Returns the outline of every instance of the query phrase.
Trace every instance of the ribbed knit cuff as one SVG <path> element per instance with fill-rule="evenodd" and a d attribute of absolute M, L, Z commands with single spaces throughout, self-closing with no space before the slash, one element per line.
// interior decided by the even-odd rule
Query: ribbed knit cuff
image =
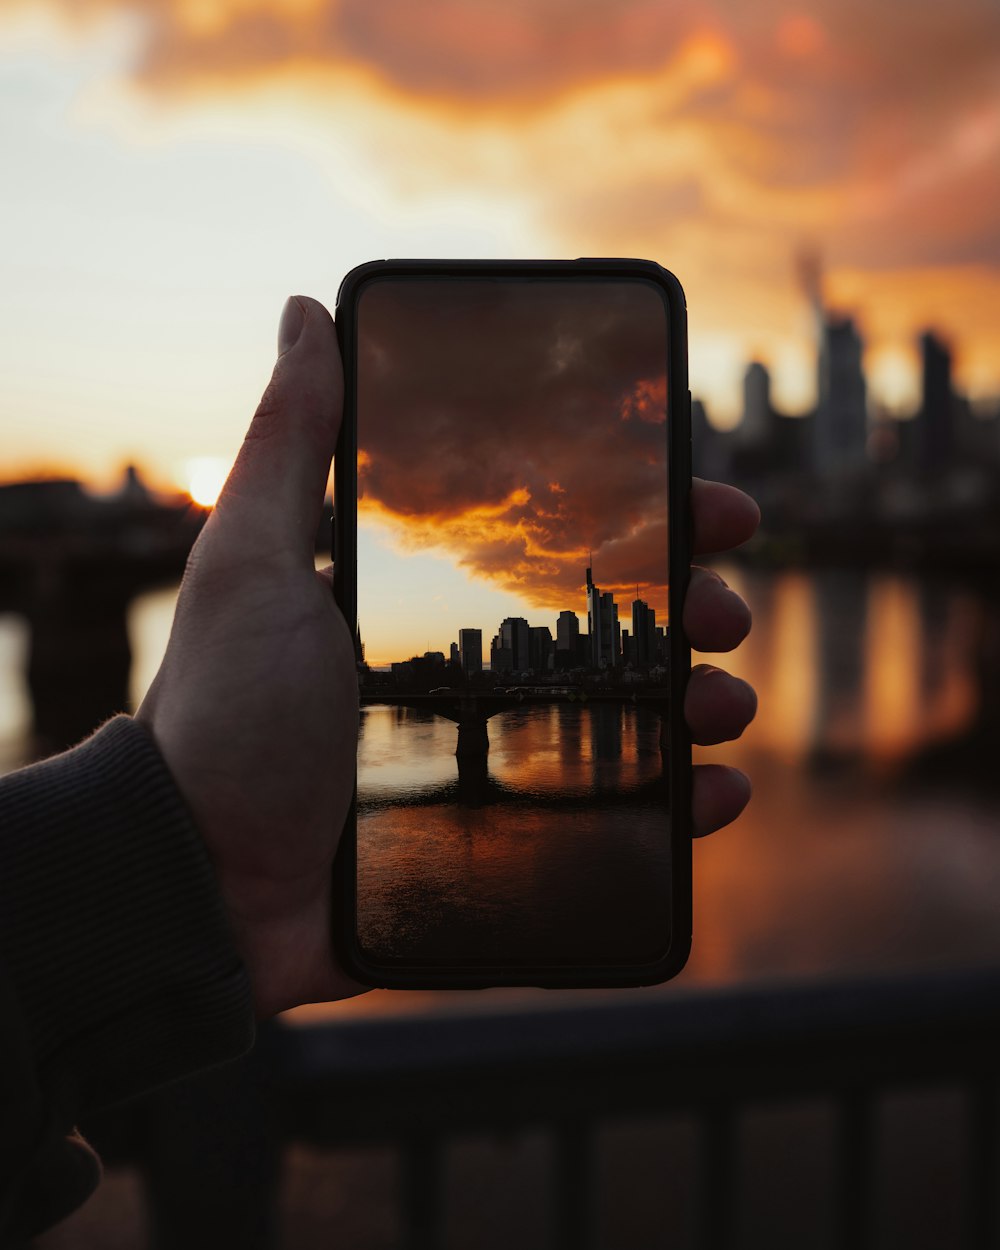
<path fill-rule="evenodd" d="M 0 780 L 0 951 L 25 1016 L 41 1082 L 71 1118 L 88 1108 L 122 1099 L 192 1071 L 239 1055 L 253 1043 L 253 1013 L 249 979 L 235 951 L 208 856 L 184 803 L 154 743 L 136 721 L 119 716 L 76 749 Z"/>

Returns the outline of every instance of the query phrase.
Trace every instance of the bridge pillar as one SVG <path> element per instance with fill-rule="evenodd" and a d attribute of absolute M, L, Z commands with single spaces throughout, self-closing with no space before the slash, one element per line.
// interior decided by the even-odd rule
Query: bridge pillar
<path fill-rule="evenodd" d="M 489 740 L 487 726 L 488 716 L 482 711 L 476 698 L 466 695 L 459 704 L 458 733 L 456 748 L 460 802 L 465 806 L 478 807 L 487 801 L 488 791 L 488 762 Z"/>
<path fill-rule="evenodd" d="M 463 708 L 458 724 L 458 739 L 455 753 L 460 760 L 485 759 L 489 750 L 489 742 L 487 726 L 487 718 L 477 711 L 467 711 Z"/>
<path fill-rule="evenodd" d="M 472 807 L 481 807 L 488 801 L 489 791 L 489 773 L 486 753 L 466 755 L 456 753 L 458 773 L 459 800 L 462 805 Z"/>
<path fill-rule="evenodd" d="M 74 744 L 112 714 L 126 710 L 131 653 L 127 629 L 128 595 L 118 588 L 88 586 L 81 578 L 45 579 L 26 611 L 30 629 L 30 648 L 27 677 L 33 708 L 35 747 L 42 753 L 60 750 Z"/>

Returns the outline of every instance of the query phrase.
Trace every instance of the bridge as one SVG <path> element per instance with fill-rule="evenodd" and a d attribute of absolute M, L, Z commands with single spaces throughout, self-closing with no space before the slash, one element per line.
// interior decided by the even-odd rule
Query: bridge
<path fill-rule="evenodd" d="M 183 496 L 165 500 L 150 493 L 134 469 L 127 470 L 121 491 L 111 496 L 94 497 L 74 478 L 0 484 L 0 613 L 14 613 L 26 619 L 30 635 L 27 679 L 33 707 L 34 754 L 47 754 L 73 744 L 109 716 L 127 709 L 131 654 L 127 626 L 128 605 L 139 595 L 179 583 L 191 548 L 210 512 Z M 329 500 L 316 539 L 317 550 L 329 551 Z"/>
<path fill-rule="evenodd" d="M 471 773 L 481 760 L 484 768 L 489 748 L 487 721 L 497 714 L 527 706 L 557 703 L 612 704 L 649 707 L 660 714 L 660 750 L 667 750 L 669 732 L 668 691 L 662 687 L 640 691 L 559 687 L 527 687 L 488 691 L 463 689 L 422 693 L 360 691 L 361 706 L 387 705 L 430 711 L 458 725 L 456 752 L 461 772 L 466 763 Z"/>
<path fill-rule="evenodd" d="M 35 750 L 40 754 L 71 745 L 109 715 L 127 708 L 131 652 L 127 628 L 128 607 L 135 596 L 179 582 L 191 547 L 208 514 L 189 502 L 167 503 L 155 500 L 132 474 L 118 496 L 93 498 L 74 480 L 17 483 L 0 489 L 0 611 L 22 615 L 29 627 L 28 685 L 33 706 Z"/>

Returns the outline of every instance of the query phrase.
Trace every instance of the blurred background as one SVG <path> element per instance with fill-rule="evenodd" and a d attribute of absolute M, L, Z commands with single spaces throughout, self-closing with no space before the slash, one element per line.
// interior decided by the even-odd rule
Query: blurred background
<path fill-rule="evenodd" d="M 948 7 L 900 0 L 704 0 L 379 0 L 0 0 L 0 768 L 6 771 L 75 740 L 107 713 L 137 705 L 162 656 L 182 566 L 271 371 L 278 313 L 293 290 L 333 303 L 341 276 L 360 261 L 392 256 L 649 256 L 677 273 L 689 296 L 696 472 L 745 486 L 764 508 L 760 537 L 718 567 L 754 608 L 754 634 L 726 664 L 760 690 L 760 715 L 740 744 L 701 753 L 740 764 L 754 778 L 755 800 L 735 827 L 695 846 L 695 940 L 689 968 L 674 985 L 633 994 L 373 994 L 336 1009 L 304 1008 L 278 1029 L 299 1034 L 487 1018 L 698 1000 L 762 986 L 767 993 L 864 980 L 911 985 L 1000 963 L 1000 319 L 1000 12 L 992 0 L 957 0 Z M 402 1246 L 391 1151 L 356 1141 L 331 1152 L 290 1146 L 269 1237 L 307 1246 L 313 1236 L 356 1246 Z M 447 1234 L 440 1245 L 551 1244 L 541 1180 L 553 1163 L 529 1124 L 449 1146 Z M 708 1227 L 648 1202 L 665 1175 L 684 1174 L 685 1141 L 634 1123 L 601 1139 L 601 1213 L 587 1235 L 612 1247 L 692 1244 Z M 923 1118 L 909 1108 L 878 1139 L 907 1142 L 907 1163 L 881 1166 L 905 1199 L 877 1224 L 885 1244 L 959 1244 L 956 1190 L 971 1165 L 958 1148 L 948 1154 L 941 1098 Z M 94 1203 L 45 1246 L 137 1245 L 156 1233 L 131 1145 Z M 746 1244 L 834 1244 L 821 1201 L 804 1202 L 816 1225 L 788 1225 L 790 1202 L 758 1187 L 734 1235 Z M 771 1124 L 764 1155 L 786 1168 L 799 1151 Z"/>

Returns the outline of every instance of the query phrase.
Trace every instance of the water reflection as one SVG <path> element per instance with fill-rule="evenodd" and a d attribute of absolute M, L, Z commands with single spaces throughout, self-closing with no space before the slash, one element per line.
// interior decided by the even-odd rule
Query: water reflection
<path fill-rule="evenodd" d="M 981 685 L 996 682 L 987 604 L 982 596 L 940 581 L 848 570 L 774 573 L 734 566 L 722 570 L 730 584 L 751 602 L 755 620 L 753 633 L 735 654 L 713 658 L 755 685 L 761 696 L 760 712 L 751 732 L 756 744 L 791 763 L 839 753 L 867 764 L 902 759 L 930 742 L 958 735 L 978 717 Z M 11 759 L 28 758 L 31 712 L 25 694 L 26 624 L 18 617 L 0 617 L 0 687 L 4 692 L 4 719 L 0 731 Z M 129 686 L 129 705 L 136 707 L 155 674 L 169 635 L 176 590 L 162 590 L 135 598 L 128 611 L 128 631 L 133 663 Z M 581 724 L 563 722 L 556 749 L 574 769 L 581 759 L 614 759 L 633 748 L 621 735 L 629 730 L 625 719 L 599 728 L 603 741 L 594 742 Z M 437 735 L 454 735 L 454 725 L 434 728 L 433 755 L 437 754 Z M 402 707 L 393 712 L 401 724 L 416 714 Z M 502 753 L 490 753 L 493 771 L 504 768 Z M 385 772 L 392 772 L 393 760 L 385 759 Z M 421 767 L 410 762 L 410 777 Z"/>
<path fill-rule="evenodd" d="M 971 592 L 946 584 L 845 568 L 775 575 L 739 568 L 724 570 L 728 580 L 754 607 L 754 631 L 736 654 L 712 658 L 754 684 L 761 697 L 760 712 L 751 732 L 754 743 L 792 763 L 851 763 L 878 769 L 901 761 L 933 742 L 957 734 L 974 719 L 979 702 L 975 637 L 984 606 Z"/>
<path fill-rule="evenodd" d="M 456 725 L 428 710 L 400 712 L 392 706 L 365 706 L 358 772 L 358 928 L 364 947 L 381 957 L 541 962 L 647 961 L 664 952 L 669 940 L 669 848 L 667 810 L 657 711 L 618 702 L 592 702 L 588 705 L 556 703 L 510 707 L 490 717 L 490 753 L 455 754 Z"/>
<path fill-rule="evenodd" d="M 863 643 L 866 633 L 868 606 L 867 576 L 862 570 L 820 570 L 814 581 L 814 616 L 817 640 L 817 688 L 811 723 L 811 753 L 814 760 L 821 762 L 828 758 L 860 753 L 864 744 L 861 732 L 862 701 L 859 697 L 864 682 Z"/>
<path fill-rule="evenodd" d="M 425 802 L 430 794 L 439 799 L 453 796 L 456 779 L 464 776 L 471 787 L 479 777 L 489 784 L 474 795 L 476 806 L 488 801 L 600 803 L 602 796 L 613 798 L 640 791 L 661 781 L 664 763 L 660 745 L 660 713 L 654 708 L 617 703 L 587 705 L 556 703 L 512 708 L 490 718 L 490 746 L 487 755 L 456 755 L 456 724 L 427 710 L 376 704 L 362 707 L 358 771 L 359 803 L 362 809 Z"/>
<path fill-rule="evenodd" d="M 833 770 L 811 767 L 815 745 L 831 741 L 818 708 L 831 689 L 818 630 L 820 579 L 805 572 L 775 574 L 735 567 L 723 570 L 729 583 L 747 597 L 754 611 L 754 632 L 735 654 L 710 658 L 756 684 L 761 696 L 759 716 L 741 742 L 698 751 L 700 760 L 734 762 L 753 776 L 755 798 L 735 826 L 694 846 L 694 942 L 684 984 L 724 984 L 766 978 L 868 975 L 1000 962 L 1000 802 L 984 783 L 984 771 L 994 772 L 993 745 L 978 754 L 970 744 L 1000 741 L 1000 608 L 996 601 L 953 584 L 879 575 L 854 580 L 853 610 L 840 613 L 842 674 L 853 674 L 844 692 L 841 740 L 849 765 Z M 489 1009 L 513 997 L 542 1010 L 601 994 L 520 990 L 468 996 L 420 993 L 371 995 L 336 1008 L 338 1014 Z M 595 743 L 582 722 L 563 724 L 560 751 L 568 762 L 588 760 Z M 940 768 L 927 768 L 928 751 L 944 759 Z M 647 729 L 639 753 L 655 746 Z"/>
<path fill-rule="evenodd" d="M 695 942 L 686 980 L 730 981 L 767 975 L 866 972 L 1000 958 L 1000 810 L 982 783 L 985 773 L 995 776 L 995 743 L 1000 732 L 1000 609 L 997 598 L 946 582 L 887 575 L 772 573 L 735 566 L 721 571 L 754 608 L 754 631 L 736 654 L 710 658 L 751 681 L 760 692 L 760 711 L 743 742 L 702 751 L 701 758 L 739 763 L 754 777 L 755 800 L 736 826 L 695 846 Z M 640 777 L 659 763 L 657 735 L 644 710 L 622 711 L 618 726 L 595 727 L 583 718 L 562 718 L 539 759 L 517 762 L 490 726 L 489 784 L 497 789 L 481 807 L 484 820 L 511 810 L 506 801 L 522 784 L 538 794 L 551 767 L 585 791 L 619 758 L 634 759 Z M 386 795 L 425 793 L 438 786 L 459 787 L 455 725 L 403 709 L 371 709 L 364 719 L 362 753 Z M 22 666 L 28 649 L 23 621 L 0 621 L 0 684 L 6 693 L 2 766 L 11 768 L 28 756 L 30 724 Z M 134 703 L 156 670 L 169 629 L 173 595 L 163 592 L 134 601 L 129 615 Z M 381 748 L 372 727 L 382 715 L 426 734 L 427 753 L 400 758 Z M 506 851 L 468 828 L 456 844 L 470 863 Z M 402 1009 L 410 1001 L 426 1009 L 429 999 L 367 997 L 339 1012 Z M 526 830 L 522 851 L 533 884 L 544 876 L 545 851 Z M 817 749 L 846 761 L 847 771 L 810 768 Z M 917 788 L 933 775 L 937 790 Z M 410 818 L 426 824 L 426 807 Z M 937 767 L 927 767 L 928 752 L 936 752 Z"/>

